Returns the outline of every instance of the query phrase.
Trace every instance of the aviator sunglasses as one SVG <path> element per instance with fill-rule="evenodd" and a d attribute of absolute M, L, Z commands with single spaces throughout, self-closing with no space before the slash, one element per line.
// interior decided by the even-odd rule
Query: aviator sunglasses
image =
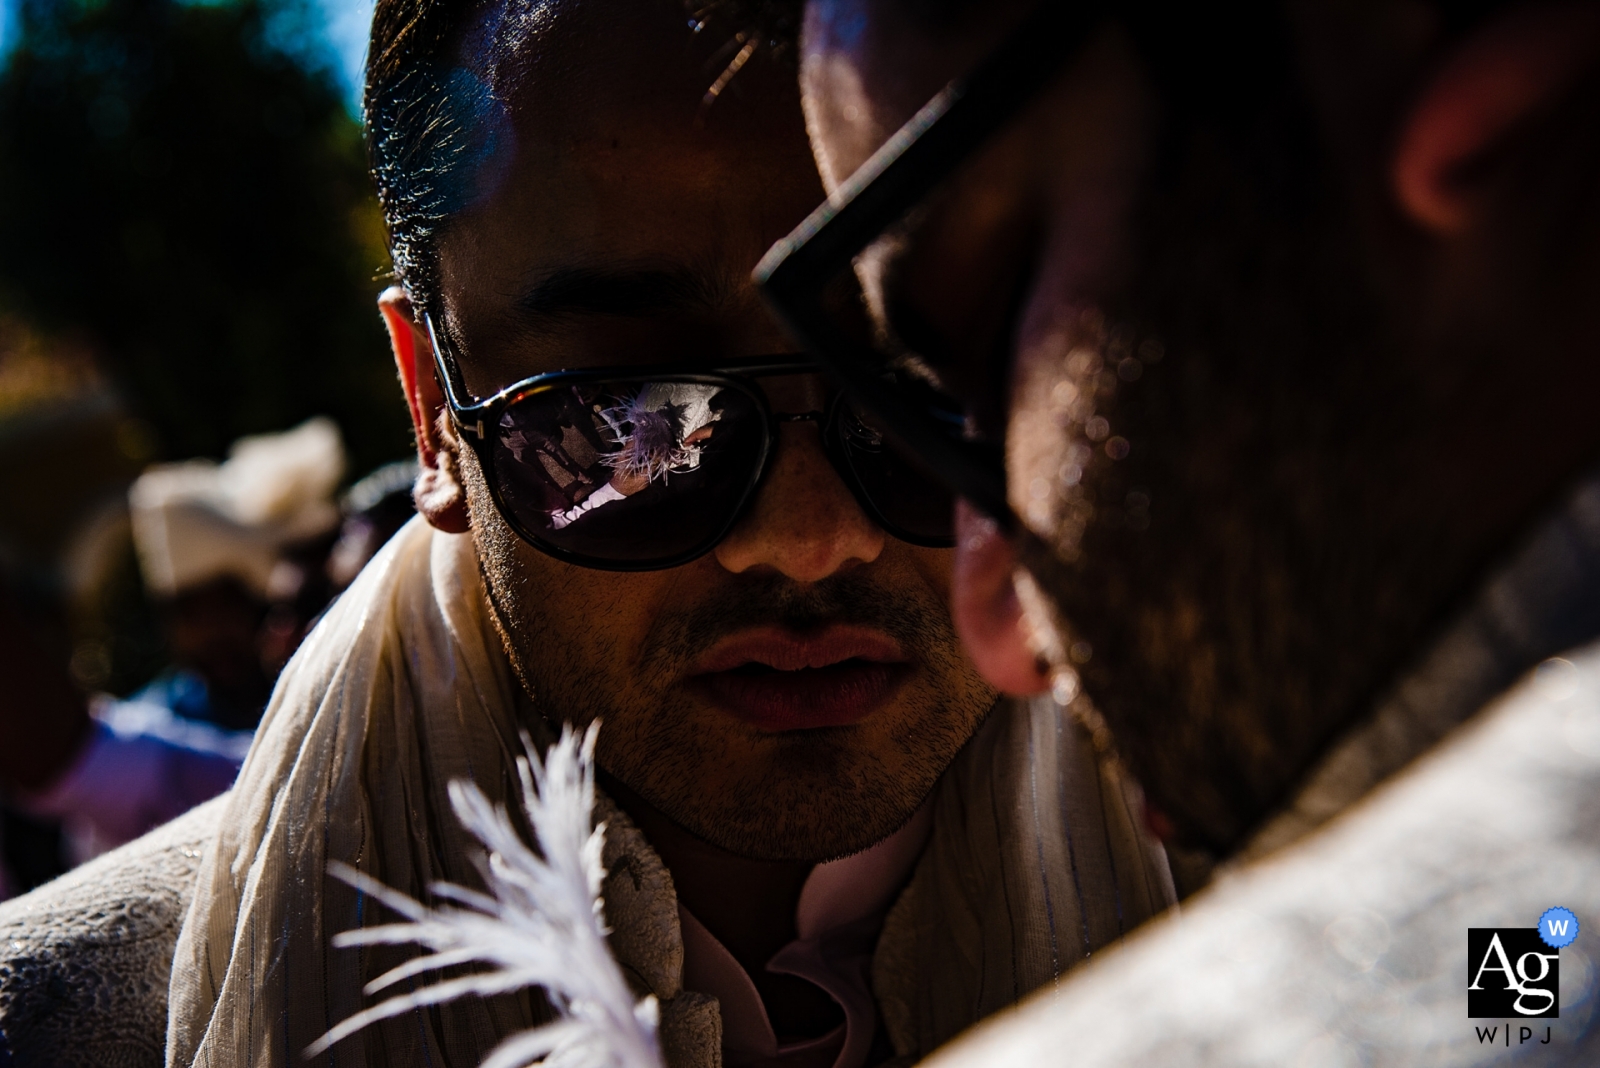
<path fill-rule="evenodd" d="M 816 362 L 898 442 L 953 491 L 987 513 L 1008 533 L 1018 526 L 1007 501 L 1003 444 L 981 434 L 963 414 L 965 406 L 922 375 L 895 370 L 905 362 L 858 341 L 831 316 L 826 295 L 834 281 L 849 272 L 858 256 L 904 218 L 1035 98 L 1104 21 L 1109 4 L 1044 1 L 971 73 L 950 83 L 887 141 L 811 215 L 764 256 L 753 275 L 773 311 Z"/>
<path fill-rule="evenodd" d="M 952 546 L 952 497 L 885 437 L 873 419 L 840 392 L 820 411 L 774 413 L 757 381 L 763 377 L 819 372 L 811 359 L 791 355 L 751 359 L 718 366 L 629 367 L 555 371 L 520 380 L 482 401 L 468 397 L 450 339 L 424 316 L 453 424 L 473 449 L 502 518 L 527 542 L 551 556 L 584 567 L 623 572 L 663 569 L 686 564 L 714 548 L 744 515 L 766 474 L 782 423 L 818 423 L 829 460 L 871 519 L 896 538 L 921 546 Z"/>

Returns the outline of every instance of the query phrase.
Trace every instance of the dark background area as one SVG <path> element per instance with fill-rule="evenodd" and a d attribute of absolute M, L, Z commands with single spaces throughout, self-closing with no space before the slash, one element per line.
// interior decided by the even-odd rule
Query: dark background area
<path fill-rule="evenodd" d="M 268 9 L 255 0 L 212 6 L 182 6 L 162 0 L 23 0 L 19 44 L 0 76 L 0 307 L 51 333 L 69 333 L 91 347 L 132 414 L 145 423 L 147 453 L 161 457 L 218 456 L 242 434 L 282 429 L 315 414 L 331 414 L 343 427 L 355 472 L 406 453 L 406 423 L 372 301 L 386 264 L 380 220 L 366 172 L 359 130 L 330 74 L 310 70 L 268 44 Z"/>

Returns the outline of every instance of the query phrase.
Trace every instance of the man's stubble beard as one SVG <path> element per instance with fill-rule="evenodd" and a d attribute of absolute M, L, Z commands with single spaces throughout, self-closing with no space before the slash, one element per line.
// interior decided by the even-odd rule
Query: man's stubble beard
<path fill-rule="evenodd" d="M 1057 427 L 1054 448 L 1063 455 L 1075 445 L 1088 456 L 1076 487 L 1052 486 L 1048 521 L 1025 520 L 1038 535 L 1019 538 L 1019 554 L 1054 610 L 1044 622 L 1059 648 L 1079 652 L 1071 665 L 1158 809 L 1171 818 L 1182 842 L 1224 857 L 1279 803 L 1332 737 L 1366 707 L 1433 618 L 1439 590 L 1462 562 L 1415 536 L 1431 519 L 1399 491 L 1406 455 L 1415 447 L 1417 388 L 1358 265 L 1357 232 L 1323 188 L 1303 189 L 1312 210 L 1290 223 L 1251 199 L 1251 183 L 1220 157 L 1180 171 L 1180 180 L 1146 195 L 1139 218 L 1142 250 L 1134 287 L 1073 326 L 1078 336 L 1063 349 L 1095 354 L 1111 373 L 1127 358 L 1141 359 L 1137 375 L 1075 374 L 1063 359 L 1057 377 L 1085 390 L 1100 382 L 1093 408 Z M 1092 413 L 1111 425 L 1089 441 L 1085 421 Z M 1124 459 L 1110 459 L 1107 443 L 1118 437 L 1128 442 Z M 1049 381 L 1031 385 L 1034 396 L 1050 395 Z M 1037 417 L 1030 434 L 1052 434 Z"/>
<path fill-rule="evenodd" d="M 929 597 L 846 572 L 804 589 L 779 576 L 745 576 L 696 604 L 658 617 L 640 658 L 641 676 L 676 679 L 717 639 L 745 628 L 778 623 L 802 633 L 836 621 L 872 627 L 892 635 L 922 672 L 904 685 L 917 687 L 920 700 L 914 714 L 891 731 L 888 754 L 869 749 L 860 742 L 865 725 L 787 732 L 766 737 L 763 761 L 741 769 L 692 715 L 693 699 L 676 689 L 661 696 L 660 714 L 632 717 L 643 727 L 619 744 L 611 771 L 675 821 L 706 840 L 738 854 L 770 860 L 820 861 L 857 852 L 883 839 L 911 817 L 992 704 L 995 696 L 959 655 L 959 643 L 944 607 Z M 731 786 L 718 797 L 701 788 L 699 776 L 713 768 L 726 774 Z"/>
<path fill-rule="evenodd" d="M 514 669 L 539 716 L 551 727 L 602 720 L 596 760 L 605 771 L 683 828 L 721 849 L 761 860 L 819 862 L 857 852 L 882 840 L 910 819 L 995 702 L 996 696 L 963 656 L 946 609 L 926 587 L 891 587 L 847 571 L 805 589 L 779 576 L 734 576 L 724 588 L 656 617 L 640 650 L 626 650 L 613 640 L 584 645 L 573 639 L 584 621 L 555 618 L 528 575 L 545 566 L 494 511 L 474 457 L 463 458 L 478 555 L 493 618 Z M 706 729 L 702 704 L 669 682 L 682 678 L 688 666 L 719 639 L 744 628 L 781 623 L 803 632 L 834 621 L 880 628 L 897 640 L 920 672 L 921 708 L 891 733 L 893 763 L 859 744 L 857 727 L 822 728 L 767 737 L 763 760 L 742 768 L 725 735 Z M 705 780 L 730 784 L 721 791 L 707 790 Z"/>
<path fill-rule="evenodd" d="M 1153 799 L 1177 826 L 1180 841 L 1226 857 L 1287 798 L 1333 740 L 1373 707 L 1529 520 L 1593 462 L 1593 448 L 1567 428 L 1594 390 L 1581 383 L 1597 331 L 1592 296 L 1600 271 L 1600 140 L 1591 119 L 1600 96 L 1600 74 L 1592 74 L 1529 129 L 1489 182 L 1494 212 L 1475 243 L 1439 272 L 1415 240 L 1396 239 L 1391 223 L 1362 216 L 1359 206 L 1388 196 L 1336 185 L 1348 173 L 1305 136 L 1260 141 L 1297 144 L 1298 157 L 1253 160 L 1245 150 L 1194 152 L 1142 201 L 1137 285 L 1106 307 L 1107 337 L 1164 342 L 1164 359 L 1106 399 L 1112 434 L 1129 439 L 1129 457 L 1113 463 L 1098 449 L 1082 480 L 1094 511 L 1065 553 L 1054 538 L 1022 538 L 1018 551 L 1047 594 L 1058 642 L 1088 641 L 1093 655 L 1076 670 Z M 1565 462 L 1538 470 L 1493 463 L 1512 414 Z M 1568 360 L 1565 422 L 1551 423 L 1559 398 L 1523 386 L 1552 353 Z M 1273 169 L 1299 176 L 1299 187 L 1262 188 Z M 1135 489 L 1148 498 L 1148 516 L 1137 518 L 1125 504 Z M 1312 113 L 1282 120 L 1315 131 Z"/>

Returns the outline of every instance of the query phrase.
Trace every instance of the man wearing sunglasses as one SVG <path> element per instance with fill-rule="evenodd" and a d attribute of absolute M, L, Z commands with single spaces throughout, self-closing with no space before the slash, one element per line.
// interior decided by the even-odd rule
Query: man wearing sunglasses
<path fill-rule="evenodd" d="M 1022 1013 L 949 1048 L 939 1064 L 1482 1064 L 1537 1038 L 1540 1062 L 1593 1064 L 1600 859 L 1592 805 L 1600 784 L 1600 489 L 1594 396 L 1600 395 L 1600 6 L 1593 3 L 1083 3 L 809 0 L 801 72 L 810 134 L 831 198 L 757 270 L 774 307 L 876 418 L 964 497 L 953 607 L 966 644 L 992 683 L 1016 694 L 1051 688 L 1109 731 L 1148 789 L 1150 818 L 1197 875 L 1225 860 L 1231 877 Z M 1560 962 L 1560 1018 L 1470 1023 L 1467 928 L 1534 928 L 1557 905 L 1582 919 L 1547 932 L 1509 984 L 1536 985 L 1539 954 Z M 880 337 L 863 347 L 828 314 L 829 287 L 854 274 L 863 283 Z"/>
<path fill-rule="evenodd" d="M 197 877 L 172 966 L 167 1063 L 285 1065 L 366 1003 L 363 986 L 409 959 L 409 950 L 333 948 L 334 935 L 392 917 L 326 871 L 337 860 L 420 898 L 439 880 L 478 886 L 478 848 L 449 810 L 448 783 L 467 777 L 498 798 L 514 790 L 520 731 L 544 743 L 561 724 L 602 720 L 597 752 L 607 829 L 605 919 L 628 977 L 660 1002 L 664 1053 L 675 1068 L 713 1064 L 858 1067 L 891 1057 L 889 1028 L 911 1025 L 929 1048 L 1059 975 L 1172 900 L 1164 855 L 1142 831 L 1116 769 L 1050 699 L 1002 703 L 962 652 L 948 615 L 952 499 L 855 402 L 832 389 L 762 305 L 749 274 L 760 255 L 822 195 L 804 133 L 793 67 L 753 53 L 770 39 L 737 22 L 686 27 L 681 0 L 585 0 L 529 7 L 383 0 L 375 13 L 366 107 L 374 167 L 402 282 L 380 300 L 417 436 L 419 520 L 396 536 L 325 618 L 284 675 L 255 746 L 200 858 L 171 862 Z M 372 1026 L 327 1051 L 333 1064 L 478 1064 L 501 1039 L 549 1016 L 536 991 L 413 1012 Z M 51 988 L 43 959 L 73 958 L 59 941 L 11 982 L 0 971 L 0 1023 L 17 1057 L 62 1058 L 63 1027 L 89 1052 L 120 1032 L 142 1033 L 121 1002 L 102 1016 L 36 1009 Z M 91 930 L 110 874 L 96 870 L 75 883 L 76 922 Z M 195 857 L 194 821 L 138 855 Z M 18 943 L 45 935 L 18 919 Z"/>

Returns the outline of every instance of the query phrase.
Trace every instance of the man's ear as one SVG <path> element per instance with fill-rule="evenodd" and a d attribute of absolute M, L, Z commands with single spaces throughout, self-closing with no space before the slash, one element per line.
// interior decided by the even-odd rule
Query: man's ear
<path fill-rule="evenodd" d="M 442 392 L 436 378 L 431 341 L 415 314 L 408 296 L 401 287 L 390 287 L 379 297 L 379 307 L 387 327 L 402 386 L 412 419 L 418 454 L 419 474 L 413 493 L 418 511 L 436 528 L 449 533 L 463 533 L 470 528 L 470 521 L 458 463 L 458 442 L 451 427 Z"/>
<path fill-rule="evenodd" d="M 1551 103 L 1600 57 L 1600 4 L 1590 0 L 1527 3 L 1490 22 L 1456 47 L 1424 86 L 1400 132 L 1391 168 L 1392 187 L 1398 204 L 1411 220 L 1442 237 L 1472 229 L 1485 205 L 1483 182 L 1472 166 L 1504 143 L 1507 136 Z"/>
<path fill-rule="evenodd" d="M 1012 544 L 999 533 L 994 523 L 964 500 L 956 501 L 957 546 L 952 578 L 952 618 L 966 651 L 985 678 L 1000 691 L 1015 695 L 1029 695 L 1050 689 L 1048 670 L 1032 647 L 1013 577 L 1018 562 Z"/>

